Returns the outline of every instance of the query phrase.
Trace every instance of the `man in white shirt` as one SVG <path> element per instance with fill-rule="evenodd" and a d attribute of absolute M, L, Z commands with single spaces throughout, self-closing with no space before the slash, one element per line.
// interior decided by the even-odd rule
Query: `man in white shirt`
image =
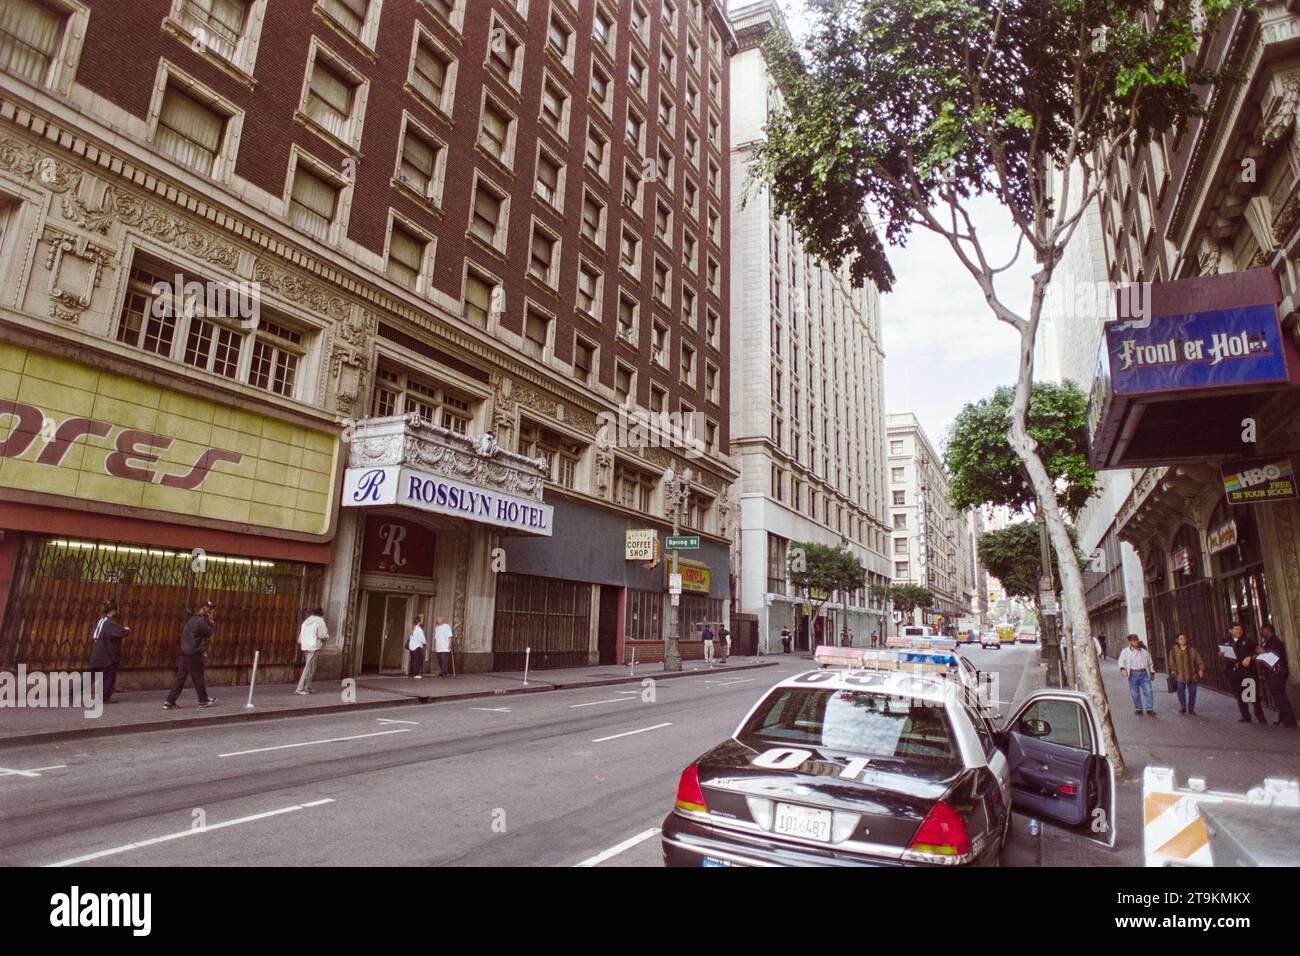
<path fill-rule="evenodd" d="M 436 617 L 434 634 L 435 648 L 440 670 L 440 677 L 449 677 L 451 653 L 451 643 L 454 635 L 451 626 L 441 617 Z"/>
<path fill-rule="evenodd" d="M 423 675 L 424 655 L 428 641 L 422 626 L 423 620 L 422 615 L 416 615 L 415 625 L 408 640 L 408 647 L 410 654 L 408 675 L 415 679 L 422 679 Z"/>
<path fill-rule="evenodd" d="M 1121 672 L 1128 680 L 1136 716 L 1143 713 L 1143 697 L 1145 697 L 1146 713 L 1151 716 L 1155 716 L 1151 678 L 1154 668 L 1153 660 L 1141 642 L 1137 634 L 1129 634 L 1128 639 L 1128 647 L 1119 654 L 1118 665 Z"/>
<path fill-rule="evenodd" d="M 313 693 L 311 685 L 319 653 L 328 642 L 329 638 L 327 627 L 323 619 L 323 608 L 316 606 L 302 624 L 298 640 L 300 647 L 306 655 L 306 661 L 295 694 L 306 695 Z"/>

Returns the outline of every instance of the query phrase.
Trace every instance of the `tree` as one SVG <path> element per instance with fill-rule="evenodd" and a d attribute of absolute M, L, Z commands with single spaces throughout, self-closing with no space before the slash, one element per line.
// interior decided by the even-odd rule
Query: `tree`
<path fill-rule="evenodd" d="M 1043 618 L 1039 602 L 1038 581 L 1041 570 L 1038 522 L 1034 521 L 1015 522 L 1005 528 L 982 533 L 977 541 L 981 566 L 1000 581 L 1009 596 L 1029 599 L 1034 605 L 1038 619 Z M 1077 532 L 1071 525 L 1067 530 L 1076 548 L 1076 560 L 1082 560 L 1083 556 L 1077 553 Z M 1053 555 L 1053 573 L 1055 580 L 1060 581 L 1057 561 Z"/>
<path fill-rule="evenodd" d="M 1096 200 L 1124 149 L 1206 113 L 1202 95 L 1237 77 L 1198 66 L 1197 52 L 1225 13 L 1241 0 L 810 0 L 814 23 L 801 50 L 776 30 L 765 50 L 786 105 L 771 116 L 755 156 L 754 175 L 771 189 L 774 212 L 793 221 L 810 253 L 836 266 L 847 264 L 852 281 L 890 290 L 894 277 L 867 210 L 879 212 L 886 241 L 900 246 L 917 226 L 942 236 L 980 288 L 994 316 L 1019 334 L 1019 373 L 1007 419 L 1008 441 L 1023 463 L 1058 556 L 1079 677 L 1102 714 L 1104 742 L 1118 773 L 1124 770 L 1090 638 L 1081 575 L 1049 472 L 1028 429 L 1034 352 L 1046 289 L 1080 218 Z M 1007 209 L 1017 233 L 1016 255 L 1006 264 L 992 262 L 970 214 L 969 200 L 989 194 Z M 1017 311 L 994 282 L 1026 248 L 1036 264 L 1026 310 Z"/>
<path fill-rule="evenodd" d="M 891 602 L 893 608 L 909 617 L 915 609 L 933 607 L 935 603 L 933 591 L 927 587 L 905 583 L 901 584 L 875 585 L 872 588 L 872 594 L 883 601 Z"/>
<path fill-rule="evenodd" d="M 799 542 L 790 548 L 788 555 L 791 583 L 804 590 L 806 602 L 813 608 L 812 627 L 819 618 L 823 608 L 837 590 L 847 592 L 860 588 L 865 581 L 866 569 L 848 549 L 810 542 Z M 819 599 L 814 596 L 819 593 L 825 596 Z"/>
<path fill-rule="evenodd" d="M 1024 464 L 1008 440 L 1006 422 L 1014 400 L 1015 387 L 1005 386 L 997 388 L 991 397 L 964 406 L 951 427 L 943 460 L 949 476 L 949 500 L 958 510 L 986 505 L 1005 505 L 1015 512 L 1036 506 L 1037 499 Z M 1027 415 L 1028 434 L 1037 444 L 1039 455 L 1055 489 L 1057 504 L 1073 518 L 1095 492 L 1096 474 L 1089 462 L 1087 440 L 1087 397 L 1072 381 L 1064 384 L 1034 383 Z"/>

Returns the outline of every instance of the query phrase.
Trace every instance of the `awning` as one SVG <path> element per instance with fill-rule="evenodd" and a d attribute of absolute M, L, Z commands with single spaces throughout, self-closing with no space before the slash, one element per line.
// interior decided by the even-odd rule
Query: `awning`
<path fill-rule="evenodd" d="M 1242 457 L 1250 448 L 1243 445 L 1242 420 L 1252 416 L 1281 389 L 1300 389 L 1300 347 L 1280 326 L 1277 304 L 1282 299 L 1278 281 L 1271 269 L 1254 270 L 1117 289 L 1118 319 L 1105 324 L 1088 412 L 1090 458 L 1097 469 L 1127 468 Z"/>

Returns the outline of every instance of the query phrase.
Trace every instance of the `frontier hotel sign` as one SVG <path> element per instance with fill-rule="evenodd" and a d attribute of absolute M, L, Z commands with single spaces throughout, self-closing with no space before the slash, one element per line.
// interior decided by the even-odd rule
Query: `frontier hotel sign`
<path fill-rule="evenodd" d="M 353 507 L 399 505 L 543 536 L 551 536 L 553 532 L 553 508 L 534 500 L 526 499 L 407 467 L 388 466 L 373 468 L 354 468 L 346 471 L 342 504 Z"/>

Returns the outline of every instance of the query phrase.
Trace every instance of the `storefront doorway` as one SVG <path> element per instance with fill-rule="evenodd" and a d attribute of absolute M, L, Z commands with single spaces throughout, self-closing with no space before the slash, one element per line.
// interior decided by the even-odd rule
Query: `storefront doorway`
<path fill-rule="evenodd" d="M 366 592 L 365 608 L 364 641 L 362 660 L 362 672 L 401 673 L 405 665 L 405 642 L 413 627 L 416 601 L 413 595 L 373 592 Z"/>

